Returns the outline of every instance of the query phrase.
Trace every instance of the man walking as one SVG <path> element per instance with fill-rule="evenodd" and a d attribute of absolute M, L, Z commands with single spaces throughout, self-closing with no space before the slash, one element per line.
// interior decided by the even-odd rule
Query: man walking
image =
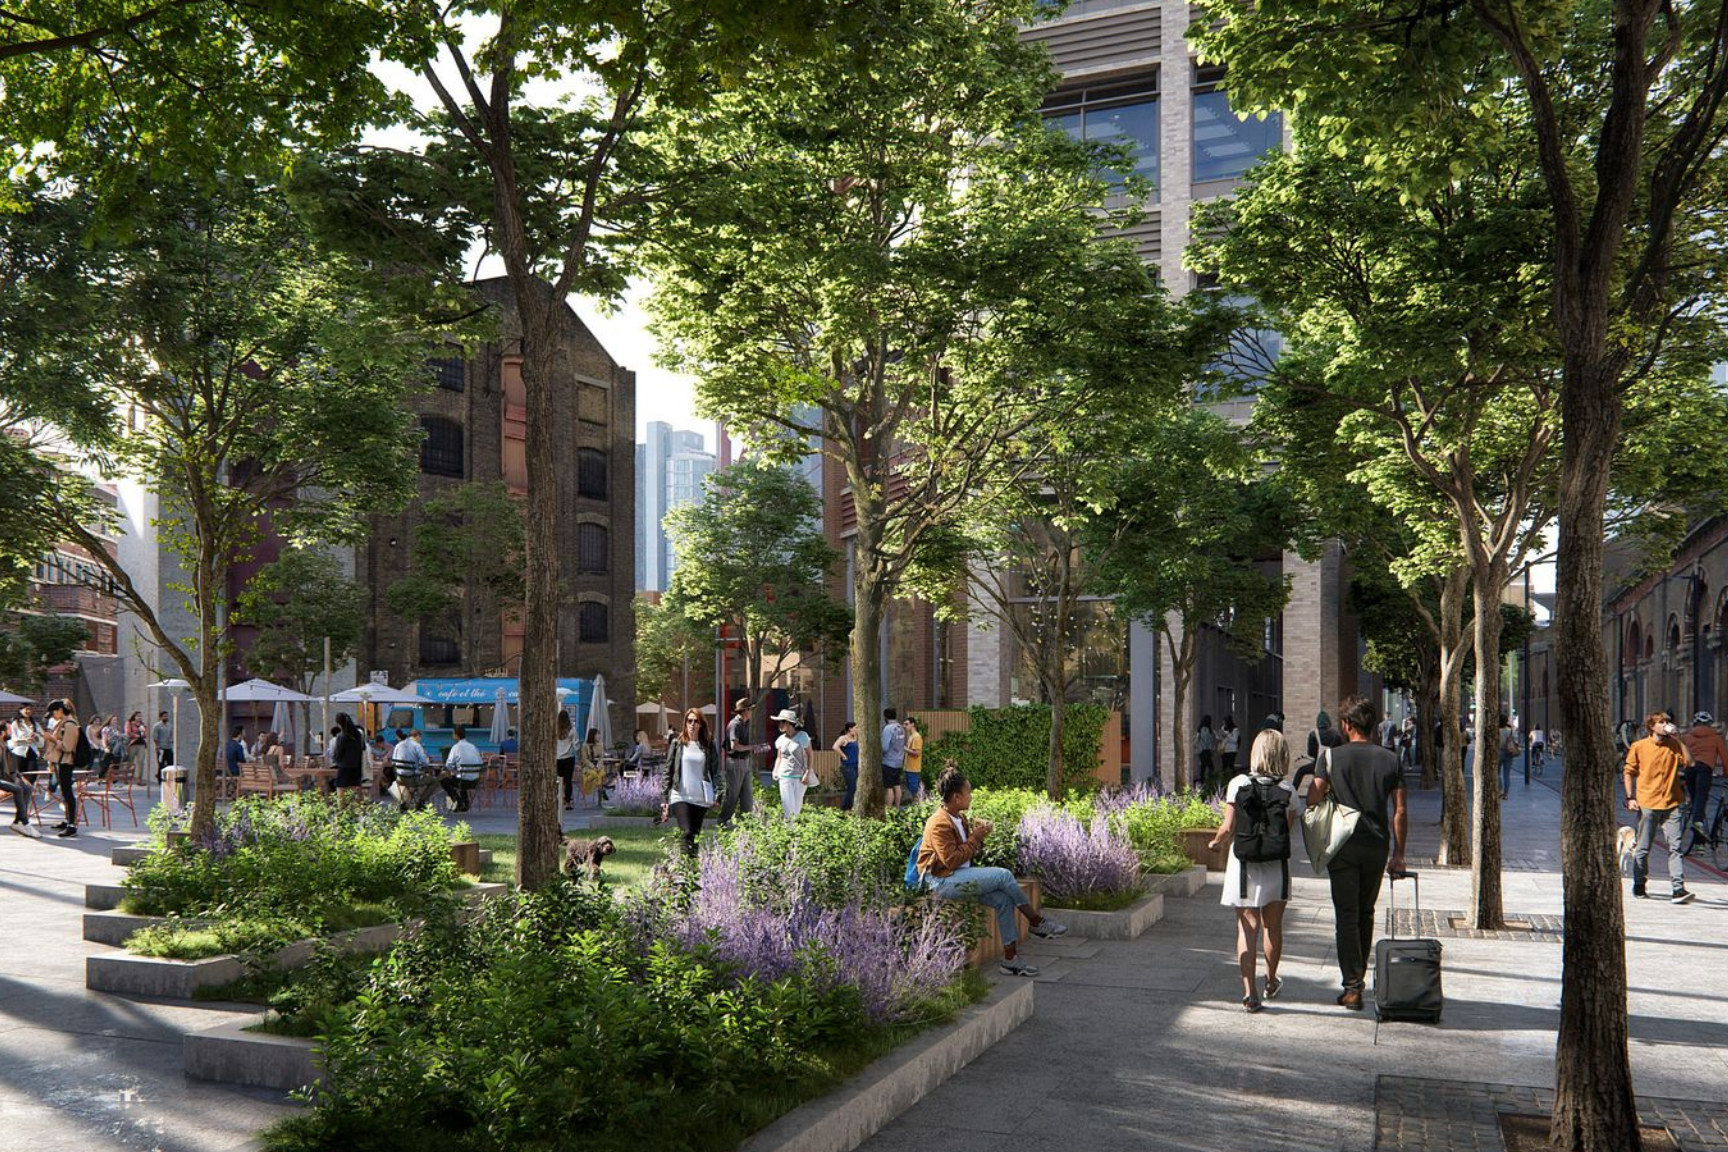
<path fill-rule="evenodd" d="M 896 709 L 888 708 L 883 711 L 884 726 L 881 733 L 882 753 L 882 772 L 884 788 L 884 808 L 895 808 L 901 805 L 903 779 L 906 761 L 906 734 L 903 726 L 898 722 Z"/>
<path fill-rule="evenodd" d="M 1686 747 L 1678 737 L 1678 729 L 1666 713 L 1651 713 L 1645 724 L 1651 735 L 1630 745 L 1623 770 L 1627 809 L 1637 814 L 1637 832 L 1632 861 L 1633 897 L 1645 899 L 1649 857 L 1656 831 L 1659 826 L 1667 843 L 1672 904 L 1689 904 L 1695 897 L 1684 887 L 1684 865 L 1681 851 L 1685 797 L 1682 773 L 1688 762 Z"/>
<path fill-rule="evenodd" d="M 734 715 L 727 725 L 724 744 L 725 795 L 721 803 L 719 823 L 723 825 L 729 823 L 735 812 L 748 813 L 753 812 L 753 790 L 754 780 L 753 761 L 754 749 L 751 743 L 750 726 L 753 703 L 747 696 L 736 702 Z M 677 766 L 669 766 L 670 772 Z"/>
<path fill-rule="evenodd" d="M 1694 843 L 1695 848 L 1708 833 L 1708 802 L 1711 790 L 1713 773 L 1728 773 L 1728 748 L 1721 734 L 1716 731 L 1712 714 L 1702 710 L 1692 717 L 1692 727 L 1681 737 L 1692 762 L 1686 770 L 1685 782 L 1690 802 L 1690 823 L 1698 838 Z"/>
<path fill-rule="evenodd" d="M 1407 819 L 1403 775 L 1395 754 L 1369 741 L 1374 729 L 1374 708 L 1363 698 L 1355 695 L 1342 701 L 1339 720 L 1345 743 L 1332 747 L 1316 767 L 1308 803 L 1315 804 L 1330 792 L 1337 804 L 1360 812 L 1354 832 L 1328 864 L 1335 923 L 1336 944 L 1343 989 L 1336 1002 L 1350 1011 L 1362 1011 L 1367 968 L 1373 944 L 1375 903 L 1388 864 L 1394 874 L 1404 871 Z"/>
<path fill-rule="evenodd" d="M 165 770 L 173 764 L 174 753 L 173 740 L 173 729 L 169 719 L 169 711 L 160 711 L 157 723 L 151 728 L 151 740 L 155 748 L 157 765 L 156 780 L 160 784 L 164 777 Z"/>

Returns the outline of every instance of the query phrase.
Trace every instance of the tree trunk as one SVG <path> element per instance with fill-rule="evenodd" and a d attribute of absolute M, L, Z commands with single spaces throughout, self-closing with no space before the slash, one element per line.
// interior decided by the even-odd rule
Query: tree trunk
<path fill-rule="evenodd" d="M 553 384 L 557 370 L 557 307 L 547 286 L 533 277 L 521 281 L 511 278 L 522 328 L 526 414 L 525 458 L 528 486 L 524 523 L 524 559 L 525 577 L 524 642 L 519 681 L 522 719 L 517 881 L 524 889 L 536 889 L 555 879 L 560 868 L 561 824 L 555 750 L 558 707 L 556 692 L 560 558 L 558 550 L 557 481 L 553 454 L 555 410 Z"/>
<path fill-rule="evenodd" d="M 1059 690 L 1052 696 L 1047 792 L 1051 800 L 1060 803 L 1065 795 L 1063 754 L 1062 749 L 1065 724 L 1065 692 Z"/>
<path fill-rule="evenodd" d="M 216 579 L 221 571 L 206 531 L 199 530 L 200 542 L 193 589 L 198 625 L 198 648 L 199 674 L 190 684 L 200 717 L 200 736 L 194 774 L 191 831 L 195 836 L 213 827 L 215 818 L 217 766 L 223 735 L 223 706 L 218 697 L 220 630 L 218 624 Z"/>
<path fill-rule="evenodd" d="M 1067 677 L 1065 661 L 1067 645 L 1072 626 L 1071 583 L 1073 550 L 1071 543 L 1060 533 L 1052 530 L 1060 556 L 1054 619 L 1048 631 L 1050 640 L 1043 676 L 1051 710 L 1051 722 L 1047 784 L 1047 795 L 1054 801 L 1061 802 L 1065 795 L 1063 740 L 1065 724 Z"/>
<path fill-rule="evenodd" d="M 1563 437 L 1560 491 L 1555 633 L 1561 729 L 1567 737 L 1561 815 L 1564 922 L 1562 997 L 1556 1052 L 1556 1096 L 1550 1139 L 1556 1146 L 1578 1152 L 1616 1152 L 1638 1146 L 1636 1102 L 1628 1055 L 1627 977 L 1621 884 L 1614 851 L 1617 766 L 1609 720 L 1608 671 L 1599 620 L 1602 601 L 1603 522 L 1608 473 L 1620 426 L 1621 406 L 1612 375 L 1596 364 L 1568 358 L 1562 395 Z"/>
<path fill-rule="evenodd" d="M 1438 660 L 1423 678 L 1418 689 L 1420 704 L 1418 711 L 1419 720 L 1413 735 L 1421 768 L 1421 788 L 1430 790 L 1438 785 L 1440 773 L 1440 761 L 1433 737 L 1435 723 L 1441 716 Z"/>
<path fill-rule="evenodd" d="M 1189 786 L 1192 777 L 1193 737 L 1187 713 L 1187 697 L 1192 666 L 1192 647 L 1189 634 L 1185 631 L 1179 644 L 1166 626 L 1161 629 L 1171 656 L 1172 670 L 1173 716 L 1172 720 L 1173 754 L 1172 791 L 1179 791 Z"/>
<path fill-rule="evenodd" d="M 853 811 L 861 816 L 879 817 L 883 811 L 884 798 L 881 730 L 883 723 L 880 684 L 880 662 L 879 645 L 885 599 L 885 589 L 880 576 L 869 564 L 861 561 L 855 564 L 854 587 L 855 617 L 850 656 L 853 687 L 854 714 L 859 725 L 859 773 Z M 858 529 L 857 551 L 860 558 L 868 554 L 864 540 L 866 529 L 861 517 Z M 873 524 L 868 532 L 874 542 L 876 529 Z"/>
<path fill-rule="evenodd" d="M 1469 914 L 1472 925 L 1479 930 L 1498 930 L 1503 926 L 1501 804 L 1499 796 L 1500 639 L 1503 621 L 1498 605 L 1505 585 L 1503 564 L 1496 562 L 1479 568 L 1473 577 L 1474 625 L 1476 668 L 1475 690 L 1476 738 L 1474 761 L 1474 801 L 1471 826 L 1472 856 L 1472 888 Z"/>
<path fill-rule="evenodd" d="M 1460 718 L 1462 706 L 1462 673 L 1466 654 L 1472 646 L 1465 638 L 1463 622 L 1466 576 L 1461 567 L 1447 576 L 1442 583 L 1440 603 L 1441 647 L 1440 696 L 1439 712 L 1441 728 L 1440 766 L 1443 810 L 1438 864 L 1466 867 L 1472 859 L 1468 800 L 1463 772 L 1463 745 Z"/>

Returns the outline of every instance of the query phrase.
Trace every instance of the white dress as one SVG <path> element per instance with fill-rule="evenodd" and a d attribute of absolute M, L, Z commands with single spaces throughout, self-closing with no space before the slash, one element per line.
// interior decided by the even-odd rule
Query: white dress
<path fill-rule="evenodd" d="M 1285 899 L 1282 867 L 1278 861 L 1244 863 L 1236 857 L 1231 846 L 1225 846 L 1228 854 L 1220 901 L 1223 906 L 1257 908 Z M 1293 858 L 1295 853 L 1298 834 L 1294 826 L 1298 811 L 1298 800 L 1289 782 L 1280 780 L 1279 786 L 1290 794 L 1288 810 L 1292 824 L 1291 839 Z M 1249 785 L 1250 777 L 1243 773 L 1230 780 L 1224 802 L 1233 804 L 1239 791 Z M 1242 871 L 1245 866 L 1247 870 L 1247 896 L 1242 895 Z"/>

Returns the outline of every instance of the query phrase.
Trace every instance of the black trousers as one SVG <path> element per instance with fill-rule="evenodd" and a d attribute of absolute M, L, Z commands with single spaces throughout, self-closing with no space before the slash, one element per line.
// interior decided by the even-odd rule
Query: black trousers
<path fill-rule="evenodd" d="M 1328 864 L 1332 900 L 1335 914 L 1336 947 L 1343 985 L 1346 989 L 1363 990 L 1374 939 L 1374 912 L 1390 849 L 1386 844 L 1352 838 Z"/>
<path fill-rule="evenodd" d="M 670 806 L 670 814 L 677 826 L 683 833 L 683 848 L 686 855 L 694 855 L 696 851 L 696 841 L 709 808 L 680 801 Z"/>
<path fill-rule="evenodd" d="M 453 803 L 456 811 L 467 811 L 471 806 L 471 796 L 478 784 L 478 780 L 462 780 L 455 777 L 447 776 L 440 779 L 440 785 Z"/>
<path fill-rule="evenodd" d="M 78 821 L 78 805 L 74 784 L 74 766 L 69 762 L 62 762 L 56 766 L 60 797 L 66 815 L 65 820 L 68 825 L 76 827 Z"/>
<path fill-rule="evenodd" d="M 562 786 L 562 799 L 565 804 L 571 804 L 573 800 L 573 784 L 576 761 L 574 757 L 556 760 L 556 770 Z"/>

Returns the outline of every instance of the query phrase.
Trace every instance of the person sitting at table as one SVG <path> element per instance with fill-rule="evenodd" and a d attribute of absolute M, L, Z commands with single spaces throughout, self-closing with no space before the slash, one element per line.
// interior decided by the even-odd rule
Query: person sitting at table
<path fill-rule="evenodd" d="M 481 756 L 476 746 L 466 738 L 466 728 L 457 724 L 453 729 L 454 742 L 446 758 L 445 766 L 449 774 L 440 781 L 456 812 L 470 811 L 472 791 L 478 786 L 483 766 Z"/>
<path fill-rule="evenodd" d="M 519 745 L 516 728 L 509 728 L 505 739 L 500 742 L 498 750 L 502 755 L 516 755 L 519 751 Z"/>
<path fill-rule="evenodd" d="M 585 799 L 591 789 L 596 793 L 596 807 L 604 797 L 604 772 L 603 751 L 598 728 L 590 728 L 580 750 L 579 761 L 580 773 L 580 790 Z"/>
<path fill-rule="evenodd" d="M 237 724 L 232 726 L 229 739 L 225 751 L 227 775 L 236 776 L 241 775 L 242 765 L 247 758 L 247 750 L 244 738 L 244 729 L 242 725 Z"/>
<path fill-rule="evenodd" d="M 30 781 L 12 770 L 9 765 L 7 769 L 0 771 L 0 791 L 11 794 L 15 807 L 15 814 L 11 826 L 14 832 L 30 838 L 39 838 L 40 834 L 29 822 L 32 788 Z"/>
<path fill-rule="evenodd" d="M 423 809 L 427 804 L 430 794 L 438 786 L 431 769 L 430 759 L 420 741 L 421 733 L 417 729 L 409 732 L 392 750 L 391 764 L 396 780 L 396 795 L 402 811 Z"/>

